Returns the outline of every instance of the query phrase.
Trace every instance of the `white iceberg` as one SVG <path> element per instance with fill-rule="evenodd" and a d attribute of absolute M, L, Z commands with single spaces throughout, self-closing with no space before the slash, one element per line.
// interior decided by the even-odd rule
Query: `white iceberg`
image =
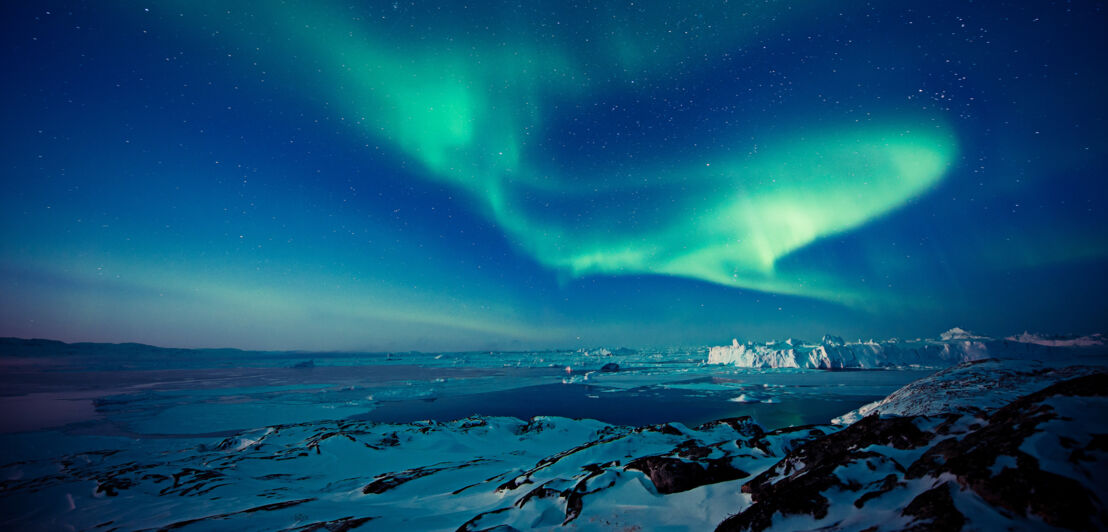
<path fill-rule="evenodd" d="M 729 345 L 709 348 L 708 364 L 723 364 L 749 368 L 867 369 L 893 367 L 948 367 L 962 363 L 993 358 L 1036 360 L 1066 358 L 1078 358 L 1105 352 L 1104 336 L 1098 335 L 1079 337 L 1045 337 L 1027 334 L 1001 339 L 980 336 L 956 327 L 942 333 L 938 339 L 897 340 L 845 342 L 839 337 L 826 336 L 818 343 L 808 343 L 791 339 L 784 342 L 741 343 L 736 339 Z"/>

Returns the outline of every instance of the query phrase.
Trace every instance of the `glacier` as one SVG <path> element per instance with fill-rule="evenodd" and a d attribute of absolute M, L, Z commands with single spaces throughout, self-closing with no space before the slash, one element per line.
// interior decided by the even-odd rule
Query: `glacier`
<path fill-rule="evenodd" d="M 1100 352 L 1105 347 L 1105 338 L 1100 334 L 1078 337 L 1049 337 L 1027 333 L 999 339 L 976 335 L 957 327 L 949 330 L 934 339 L 867 341 L 847 342 L 836 336 L 826 335 L 816 344 L 792 339 L 762 343 L 732 341 L 731 345 L 710 347 L 706 363 L 729 365 L 747 368 L 799 368 L 832 370 L 837 369 L 868 369 L 898 367 L 947 367 L 966 362 L 994 358 L 1033 360 L 1059 358 L 1077 359 Z"/>

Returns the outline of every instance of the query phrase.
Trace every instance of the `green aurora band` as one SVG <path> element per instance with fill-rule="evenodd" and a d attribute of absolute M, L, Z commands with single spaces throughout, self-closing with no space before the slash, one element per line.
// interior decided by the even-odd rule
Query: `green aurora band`
<path fill-rule="evenodd" d="M 862 226 L 920 196 L 941 180 L 959 150 L 950 129 L 933 116 L 879 120 L 784 134 L 750 152 L 746 148 L 751 133 L 736 126 L 734 148 L 660 166 L 637 168 L 634 173 L 648 179 L 611 175 L 565 176 L 543 166 L 530 138 L 542 128 L 547 101 L 583 98 L 614 83 L 660 76 L 692 46 L 717 50 L 739 45 L 753 33 L 755 15 L 718 30 L 728 38 L 707 39 L 646 58 L 660 27 L 601 39 L 587 56 L 560 39 L 538 42 L 530 35 L 537 23 L 527 20 L 492 37 L 470 32 L 451 33 L 451 17 L 444 16 L 416 34 L 443 36 L 432 42 L 414 38 L 411 32 L 307 4 L 255 12 L 272 48 L 255 55 L 260 60 L 285 59 L 270 66 L 301 88 L 309 74 L 323 74 L 314 94 L 329 94 L 344 116 L 369 136 L 394 146 L 405 160 L 417 161 L 424 176 L 460 189 L 528 255 L 565 276 L 649 274 L 680 276 L 731 286 L 824 299 L 855 306 L 871 298 L 826 272 L 781 271 L 779 260 L 817 240 Z M 605 73 L 621 72 L 626 78 L 602 81 Z"/>

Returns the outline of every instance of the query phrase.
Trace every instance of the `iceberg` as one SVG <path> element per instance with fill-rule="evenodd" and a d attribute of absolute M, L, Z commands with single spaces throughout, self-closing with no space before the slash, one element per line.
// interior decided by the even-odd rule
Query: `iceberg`
<path fill-rule="evenodd" d="M 826 335 L 816 344 L 790 339 L 784 342 L 741 343 L 735 338 L 730 345 L 709 348 L 707 363 L 730 365 L 747 368 L 800 368 L 833 370 L 838 369 L 867 369 L 897 367 L 948 367 L 963 363 L 993 358 L 1032 360 L 1067 358 L 1077 358 L 1103 353 L 1107 348 L 1102 335 L 1076 337 L 1048 337 L 1026 334 L 999 339 L 976 335 L 963 329 L 956 327 L 942 333 L 937 339 L 867 341 L 847 342 L 838 337 Z"/>

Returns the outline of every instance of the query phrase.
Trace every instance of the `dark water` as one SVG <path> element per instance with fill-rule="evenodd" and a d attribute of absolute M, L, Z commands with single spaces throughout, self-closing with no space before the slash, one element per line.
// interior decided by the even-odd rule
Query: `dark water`
<path fill-rule="evenodd" d="M 354 418 L 380 422 L 405 423 L 420 420 L 453 420 L 473 415 L 496 416 L 509 416 L 525 419 L 541 415 L 595 419 L 613 424 L 638 426 L 676 421 L 692 426 L 726 417 L 751 416 L 766 429 L 805 424 L 826 423 L 832 418 L 887 395 L 827 394 L 822 395 L 785 393 L 774 397 L 778 403 L 740 403 L 727 400 L 736 392 L 715 392 L 679 390 L 654 387 L 615 391 L 603 387 L 584 384 L 558 384 L 525 387 L 509 390 L 455 396 L 434 400 L 405 400 L 381 403 L 375 410 Z"/>

